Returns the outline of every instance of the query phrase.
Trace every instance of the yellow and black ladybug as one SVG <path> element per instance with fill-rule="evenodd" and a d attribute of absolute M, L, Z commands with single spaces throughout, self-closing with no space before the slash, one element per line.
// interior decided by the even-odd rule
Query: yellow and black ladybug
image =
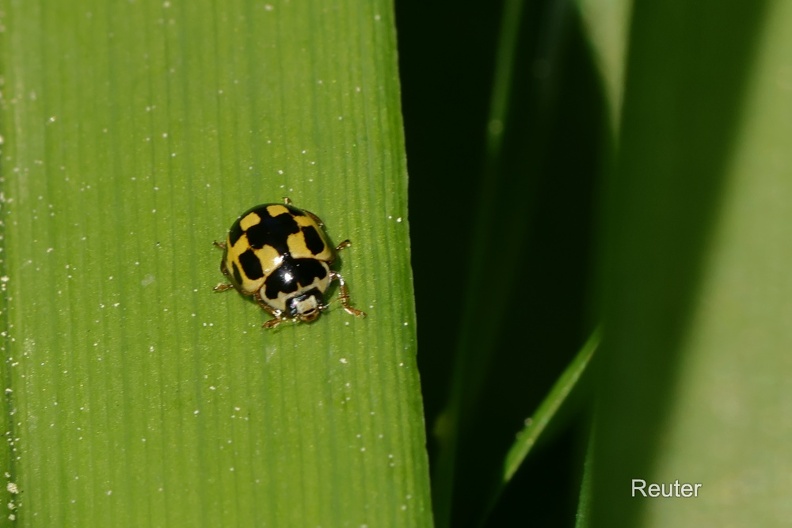
<path fill-rule="evenodd" d="M 232 284 L 219 284 L 213 289 L 218 292 L 234 288 L 244 295 L 252 296 L 262 309 L 274 317 L 263 324 L 264 328 L 273 328 L 284 322 L 312 322 L 328 307 L 323 298 L 332 281 L 339 282 L 339 299 L 345 311 L 354 316 L 364 317 L 365 313 L 351 306 L 348 289 L 342 276 L 331 268 L 337 252 L 351 245 L 348 239 L 333 247 L 324 231 L 324 223 L 311 212 L 294 207 L 288 198 L 284 198 L 284 204 L 274 203 L 258 205 L 243 213 L 233 224 L 224 243 L 214 243 L 225 251 L 219 268 Z"/>

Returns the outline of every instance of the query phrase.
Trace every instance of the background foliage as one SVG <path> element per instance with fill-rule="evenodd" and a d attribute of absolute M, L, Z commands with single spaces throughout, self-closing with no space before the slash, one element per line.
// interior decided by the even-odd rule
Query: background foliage
<path fill-rule="evenodd" d="M 436 225 L 438 216 L 446 220 L 441 240 L 430 230 L 412 232 L 419 323 L 420 363 L 430 437 L 435 513 L 438 526 L 603 526 L 784 525 L 788 514 L 790 452 L 782 448 L 792 410 L 782 392 L 788 389 L 790 275 L 788 271 L 792 158 L 786 145 L 790 119 L 788 58 L 792 43 L 781 27 L 792 20 L 784 2 L 739 3 L 690 2 L 635 3 L 591 0 L 518 2 L 506 0 L 482 9 L 474 2 L 459 2 L 453 10 L 406 1 L 397 3 L 413 225 Z M 604 320 L 602 347 L 595 354 L 594 365 L 506 489 L 485 522 L 489 492 L 502 478 L 503 458 L 523 426 L 598 320 Z M 629 497 L 632 477 L 655 482 L 700 482 L 704 491 L 698 499 L 645 499 Z M 593 448 L 588 411 L 596 396 Z M 438 280 L 437 259 L 443 257 L 442 280 Z"/>

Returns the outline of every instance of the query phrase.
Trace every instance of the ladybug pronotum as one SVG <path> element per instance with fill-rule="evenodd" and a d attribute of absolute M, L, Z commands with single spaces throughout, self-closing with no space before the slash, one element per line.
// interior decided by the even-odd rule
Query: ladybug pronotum
<path fill-rule="evenodd" d="M 235 288 L 243 295 L 252 296 L 261 308 L 274 318 L 261 325 L 266 328 L 273 328 L 285 322 L 312 322 L 328 307 L 323 298 L 332 281 L 339 281 L 339 301 L 346 312 L 357 317 L 364 317 L 365 313 L 351 306 L 348 289 L 341 274 L 331 269 L 337 252 L 350 246 L 350 240 L 345 240 L 333 248 L 324 230 L 324 223 L 311 212 L 294 207 L 287 197 L 283 202 L 258 205 L 243 213 L 233 224 L 224 243 L 214 242 L 225 252 L 219 268 L 230 282 L 217 285 L 213 290 L 220 292 Z"/>

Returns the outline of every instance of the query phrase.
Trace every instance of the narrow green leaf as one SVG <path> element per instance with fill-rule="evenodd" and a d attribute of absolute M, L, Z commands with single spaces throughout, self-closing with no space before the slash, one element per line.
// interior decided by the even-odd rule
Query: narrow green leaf
<path fill-rule="evenodd" d="M 434 425 L 438 446 L 432 485 L 437 525 L 454 526 L 481 519 L 489 506 L 487 502 L 502 470 L 503 453 L 513 441 L 515 427 L 540 404 L 591 329 L 585 295 L 590 234 L 590 215 L 594 180 L 610 158 L 608 130 L 601 83 L 576 10 L 568 4 L 553 2 L 526 3 L 518 0 L 504 3 L 488 121 L 478 191 L 464 203 L 465 260 L 464 299 L 447 406 Z M 526 479 L 524 493 L 531 493 L 531 509 L 540 508 L 553 522 L 566 516 L 558 511 L 569 503 L 560 498 L 576 476 L 558 470 L 556 502 L 541 501 L 527 488 L 543 486 L 537 479 Z M 510 501 L 493 513 L 494 522 L 504 522 L 527 503 Z"/>
<path fill-rule="evenodd" d="M 506 454 L 503 465 L 500 482 L 494 491 L 489 501 L 489 506 L 486 513 L 492 510 L 507 485 L 520 467 L 551 421 L 555 416 L 586 370 L 599 344 L 601 337 L 601 332 L 598 327 L 592 334 L 557 380 L 534 414 L 526 421 L 525 426 L 517 435 L 515 441 Z"/>
<path fill-rule="evenodd" d="M 583 473 L 582 475 L 575 522 L 575 528 L 587 528 L 590 524 L 593 476 L 592 475 L 593 457 L 594 445 L 592 441 L 593 435 L 590 435 L 583 466 Z"/>
<path fill-rule="evenodd" d="M 0 0 L 2 77 L 3 262 L 7 439 L 2 466 L 20 492 L 11 512 L 23 526 L 430 526 L 429 485 L 418 374 L 408 232 L 406 178 L 391 1 L 136 1 L 113 3 L 91 0 L 60 2 Z M 353 304 L 369 312 L 365 320 L 346 315 L 337 302 L 316 323 L 265 330 L 259 327 L 268 316 L 235 293 L 214 294 L 221 253 L 212 247 L 241 212 L 255 204 L 280 201 L 284 195 L 322 217 L 335 243 L 349 237 L 354 245 L 342 253 L 340 268 L 350 287 Z"/>
<path fill-rule="evenodd" d="M 520 0 L 507 0 L 501 19 L 501 32 L 498 44 L 486 137 L 485 157 L 481 180 L 481 192 L 472 241 L 478 247 L 483 247 L 496 203 L 494 198 L 500 185 L 499 166 L 501 162 L 503 135 L 511 93 L 516 51 L 524 1 Z M 443 417 L 444 425 L 439 435 L 441 444 L 432 479 L 433 501 L 438 527 L 450 526 L 460 429 L 466 396 L 475 399 L 470 393 L 477 393 L 480 379 L 471 381 L 471 376 L 484 372 L 475 365 L 475 350 L 466 332 L 471 332 L 477 312 L 472 293 L 468 297 L 463 318 L 465 322 L 457 344 L 448 404 Z M 473 258 L 469 277 L 480 277 L 486 262 L 484 258 Z M 481 362 L 486 362 L 484 355 L 478 354 Z M 483 333 L 478 327 L 476 333 Z"/>
<path fill-rule="evenodd" d="M 449 403 L 437 426 L 439 446 L 433 486 L 438 526 L 455 525 L 484 516 L 492 488 L 500 473 L 504 452 L 513 441 L 515 426 L 536 409 L 590 331 L 585 298 L 591 206 L 593 182 L 609 157 L 609 138 L 601 84 L 577 12 L 562 2 L 505 2 L 500 34 L 481 186 L 471 205 L 477 219 L 471 228 L 468 278 Z M 558 520 L 562 499 L 551 505 L 531 494 L 533 504 Z M 500 522 L 525 505 L 511 500 Z M 559 471 L 558 490 L 569 487 L 562 481 L 568 473 Z M 526 483 L 526 487 L 541 486 L 536 479 Z"/>
<path fill-rule="evenodd" d="M 562 405 L 585 371 L 594 353 L 599 345 L 601 332 L 598 328 L 589 338 L 566 369 L 555 383 L 532 417 L 526 421 L 525 427 L 518 434 L 515 442 L 509 450 L 504 461 L 502 480 L 504 485 L 510 481 L 537 441 L 540 436 Z"/>

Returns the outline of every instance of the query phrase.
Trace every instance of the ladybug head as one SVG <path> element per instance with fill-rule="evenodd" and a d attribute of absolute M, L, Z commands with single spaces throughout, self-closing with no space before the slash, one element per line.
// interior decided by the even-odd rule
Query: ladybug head
<path fill-rule="evenodd" d="M 321 312 L 325 307 L 322 294 L 316 287 L 287 299 L 286 305 L 288 316 L 303 322 L 311 322 L 318 318 Z"/>

